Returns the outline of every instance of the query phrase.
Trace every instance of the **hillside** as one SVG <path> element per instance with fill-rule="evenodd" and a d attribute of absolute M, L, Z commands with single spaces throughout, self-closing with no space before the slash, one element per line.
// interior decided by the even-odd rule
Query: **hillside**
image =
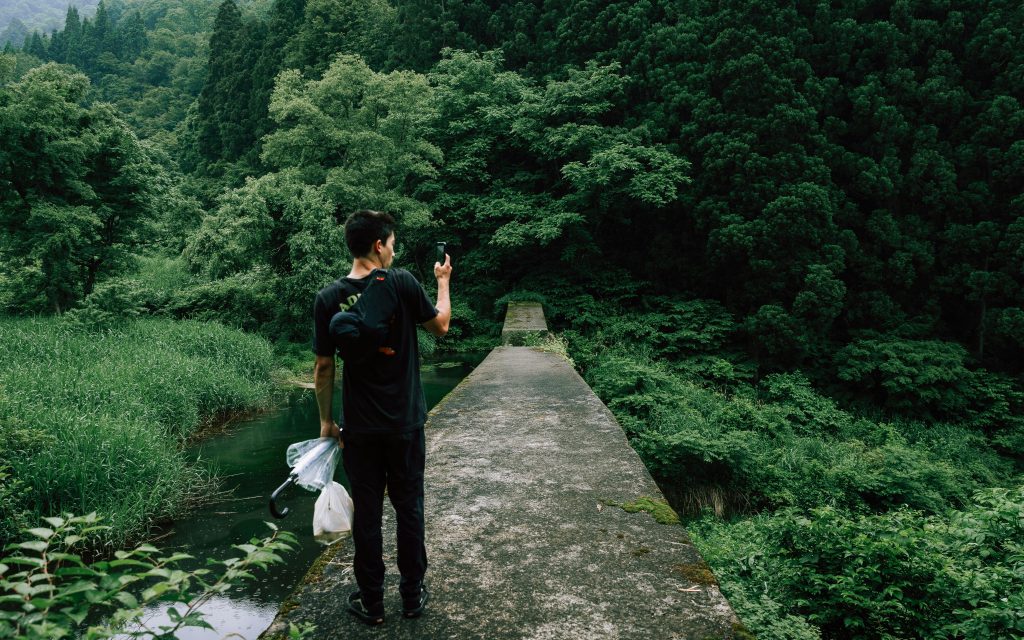
<path fill-rule="evenodd" d="M 16 47 L 22 43 L 14 38 L 19 33 L 18 22 L 26 29 L 29 36 L 34 29 L 47 33 L 55 29 L 62 28 L 69 4 L 68 0 L 5 0 L 0 6 L 0 48 L 11 39 Z M 82 17 L 93 17 L 99 0 L 78 0 L 74 3 Z"/>

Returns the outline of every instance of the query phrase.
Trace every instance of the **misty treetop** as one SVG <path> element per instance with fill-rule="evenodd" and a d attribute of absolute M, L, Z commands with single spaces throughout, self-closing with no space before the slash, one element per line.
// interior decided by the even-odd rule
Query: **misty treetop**
<path fill-rule="evenodd" d="M 9 42 L 18 47 L 22 45 L 22 41 L 9 40 L 4 37 L 4 33 L 28 35 L 33 31 L 48 33 L 63 26 L 69 4 L 73 4 L 77 12 L 91 17 L 96 9 L 99 0 L 81 0 L 71 3 L 64 0 L 5 0 L 0 7 L 0 47 Z"/>

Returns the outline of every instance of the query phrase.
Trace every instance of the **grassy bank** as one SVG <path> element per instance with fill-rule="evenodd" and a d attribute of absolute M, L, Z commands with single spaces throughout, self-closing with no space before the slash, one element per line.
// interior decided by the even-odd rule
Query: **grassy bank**
<path fill-rule="evenodd" d="M 55 318 L 21 319 L 0 317 L 0 470 L 9 476 L 0 486 L 0 537 L 6 538 L 18 527 L 38 520 L 38 515 L 99 511 L 112 527 L 97 544 L 118 545 L 144 534 L 150 522 L 179 510 L 208 482 L 204 471 L 187 464 L 180 445 L 202 427 L 230 413 L 265 406 L 272 393 L 273 348 L 266 340 L 212 323 L 163 320 L 141 320 L 94 332 Z"/>

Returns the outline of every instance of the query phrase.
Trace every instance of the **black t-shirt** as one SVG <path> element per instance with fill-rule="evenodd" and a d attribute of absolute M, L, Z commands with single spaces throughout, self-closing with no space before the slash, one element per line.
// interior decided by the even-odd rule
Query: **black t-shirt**
<path fill-rule="evenodd" d="M 393 354 L 378 353 L 366 361 L 357 363 L 344 362 L 342 378 L 343 429 L 352 433 L 398 433 L 412 431 L 422 427 L 426 418 L 426 405 L 420 379 L 417 326 L 434 318 L 438 313 L 418 281 L 405 269 L 391 269 L 390 275 L 398 295 L 398 307 L 385 346 L 389 347 Z M 317 293 L 314 305 L 314 326 L 313 351 L 319 356 L 334 356 L 335 350 L 328 331 L 333 314 L 349 309 L 369 284 L 368 276 L 362 279 L 341 278 Z"/>

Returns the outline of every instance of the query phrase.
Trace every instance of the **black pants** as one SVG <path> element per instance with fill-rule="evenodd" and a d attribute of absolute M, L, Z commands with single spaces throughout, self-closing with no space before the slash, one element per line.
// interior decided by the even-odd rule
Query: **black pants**
<path fill-rule="evenodd" d="M 354 503 L 353 532 L 355 577 L 365 604 L 382 601 L 385 570 L 382 555 L 382 511 L 385 486 L 396 513 L 398 567 L 401 575 L 400 590 L 402 597 L 418 597 L 427 565 L 424 537 L 424 477 L 425 447 L 424 430 L 420 428 L 409 434 L 344 434 L 343 464 L 351 486 L 351 495 Z"/>

